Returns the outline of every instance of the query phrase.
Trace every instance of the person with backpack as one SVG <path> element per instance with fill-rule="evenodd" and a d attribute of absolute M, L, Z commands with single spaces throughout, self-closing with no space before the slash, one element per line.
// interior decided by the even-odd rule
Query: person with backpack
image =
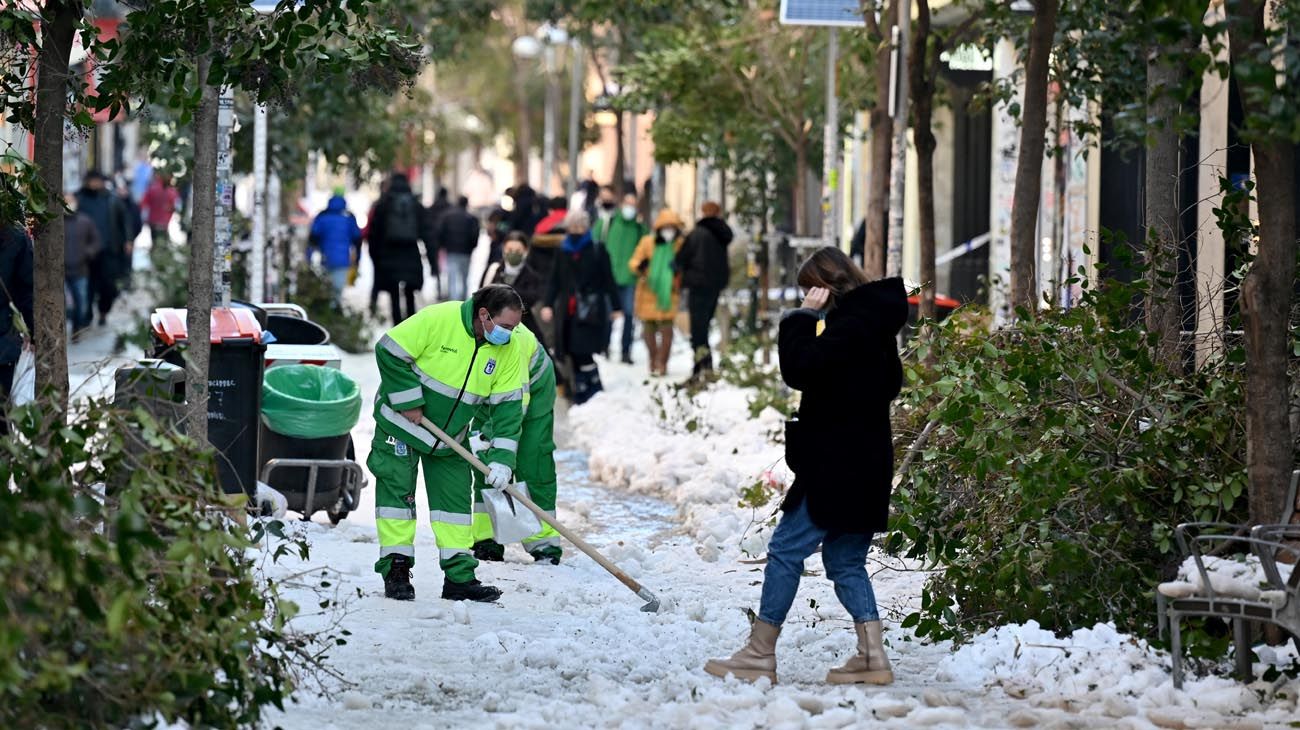
<path fill-rule="evenodd" d="M 466 297 L 468 283 L 470 256 L 477 246 L 480 233 L 479 219 L 468 211 L 468 197 L 461 195 L 455 208 L 447 211 L 442 215 L 434 236 L 438 246 L 445 250 L 447 273 L 447 295 L 450 300 L 460 301 Z"/>
<path fill-rule="evenodd" d="M 402 173 L 392 173 L 387 191 L 376 206 L 370 228 L 371 255 L 375 265 L 375 288 L 389 294 L 394 325 L 415 313 L 415 292 L 422 288 L 424 266 L 420 256 L 419 241 L 423 240 L 433 256 L 431 238 L 422 224 L 423 208 L 412 192 L 408 178 Z"/>

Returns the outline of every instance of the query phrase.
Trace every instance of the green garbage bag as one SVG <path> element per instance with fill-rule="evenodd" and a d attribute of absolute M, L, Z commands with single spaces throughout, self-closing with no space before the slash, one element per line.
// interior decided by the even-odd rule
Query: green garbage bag
<path fill-rule="evenodd" d="M 357 383 L 337 369 L 312 365 L 286 365 L 268 369 L 264 374 L 262 416 L 269 430 L 287 436 L 301 438 L 323 438 L 340 436 L 349 432 L 359 419 L 361 404 L 360 390 Z"/>

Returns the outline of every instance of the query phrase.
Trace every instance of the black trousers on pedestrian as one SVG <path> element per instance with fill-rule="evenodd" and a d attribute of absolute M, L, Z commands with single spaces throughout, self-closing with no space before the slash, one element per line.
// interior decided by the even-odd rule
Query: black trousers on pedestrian
<path fill-rule="evenodd" d="M 709 342 L 709 334 L 722 290 L 713 288 L 694 287 L 688 290 L 688 308 L 690 323 L 691 346 L 695 357 L 697 371 L 703 367 L 712 369 L 712 361 Z"/>
<path fill-rule="evenodd" d="M 7 364 L 0 364 L 0 437 L 8 435 L 9 429 L 6 414 L 9 407 L 9 401 L 17 364 L 12 362 Z"/>
<path fill-rule="evenodd" d="M 389 295 L 393 322 L 396 325 L 415 313 L 415 288 L 409 284 L 395 284 L 384 290 Z M 402 303 L 403 298 L 405 302 L 405 315 L 403 314 Z M 400 294 L 398 289 L 402 290 Z"/>
<path fill-rule="evenodd" d="M 115 263 L 105 254 L 101 254 L 90 262 L 90 279 L 91 299 L 96 302 L 99 314 L 102 318 L 109 313 L 120 292 Z"/>

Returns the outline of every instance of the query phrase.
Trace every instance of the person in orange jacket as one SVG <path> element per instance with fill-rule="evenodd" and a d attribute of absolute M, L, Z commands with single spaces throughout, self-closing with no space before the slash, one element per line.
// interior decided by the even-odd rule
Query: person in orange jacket
<path fill-rule="evenodd" d="M 629 261 L 629 269 L 638 276 L 635 298 L 635 315 L 642 321 L 644 338 L 650 354 L 649 368 L 652 376 L 665 376 L 673 338 L 673 325 L 679 305 L 681 278 L 676 269 L 676 257 L 684 242 L 682 219 L 672 209 L 664 208 L 658 214 L 652 232 L 641 239 Z"/>

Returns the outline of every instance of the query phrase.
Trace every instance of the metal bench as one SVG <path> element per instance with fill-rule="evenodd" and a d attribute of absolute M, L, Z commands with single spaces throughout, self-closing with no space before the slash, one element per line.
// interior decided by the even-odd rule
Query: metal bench
<path fill-rule="evenodd" d="M 1300 473 L 1297 469 L 1291 477 L 1284 514 L 1280 524 L 1252 526 L 1246 536 L 1246 526 L 1221 523 L 1200 522 L 1180 524 L 1176 527 L 1175 538 L 1184 558 L 1193 558 L 1201 583 L 1199 587 L 1190 584 L 1164 583 L 1156 589 L 1159 635 L 1163 639 L 1167 628 L 1170 632 L 1173 682 L 1176 688 L 1181 688 L 1183 679 L 1180 623 L 1183 618 L 1189 616 L 1216 617 L 1230 621 L 1233 629 L 1235 667 L 1237 675 L 1244 680 L 1252 679 L 1250 628 L 1251 621 L 1274 624 L 1289 633 L 1300 650 L 1300 566 L 1294 568 L 1286 581 L 1282 579 L 1277 560 L 1279 553 L 1289 554 L 1293 561 L 1300 562 L 1300 549 L 1295 546 L 1300 539 L 1300 525 L 1288 524 L 1294 511 Z M 1234 543 L 1248 548 L 1258 559 L 1265 578 L 1263 589 L 1227 593 L 1223 588 L 1216 589 L 1205 564 L 1205 548 L 1221 546 L 1225 543 Z"/>

